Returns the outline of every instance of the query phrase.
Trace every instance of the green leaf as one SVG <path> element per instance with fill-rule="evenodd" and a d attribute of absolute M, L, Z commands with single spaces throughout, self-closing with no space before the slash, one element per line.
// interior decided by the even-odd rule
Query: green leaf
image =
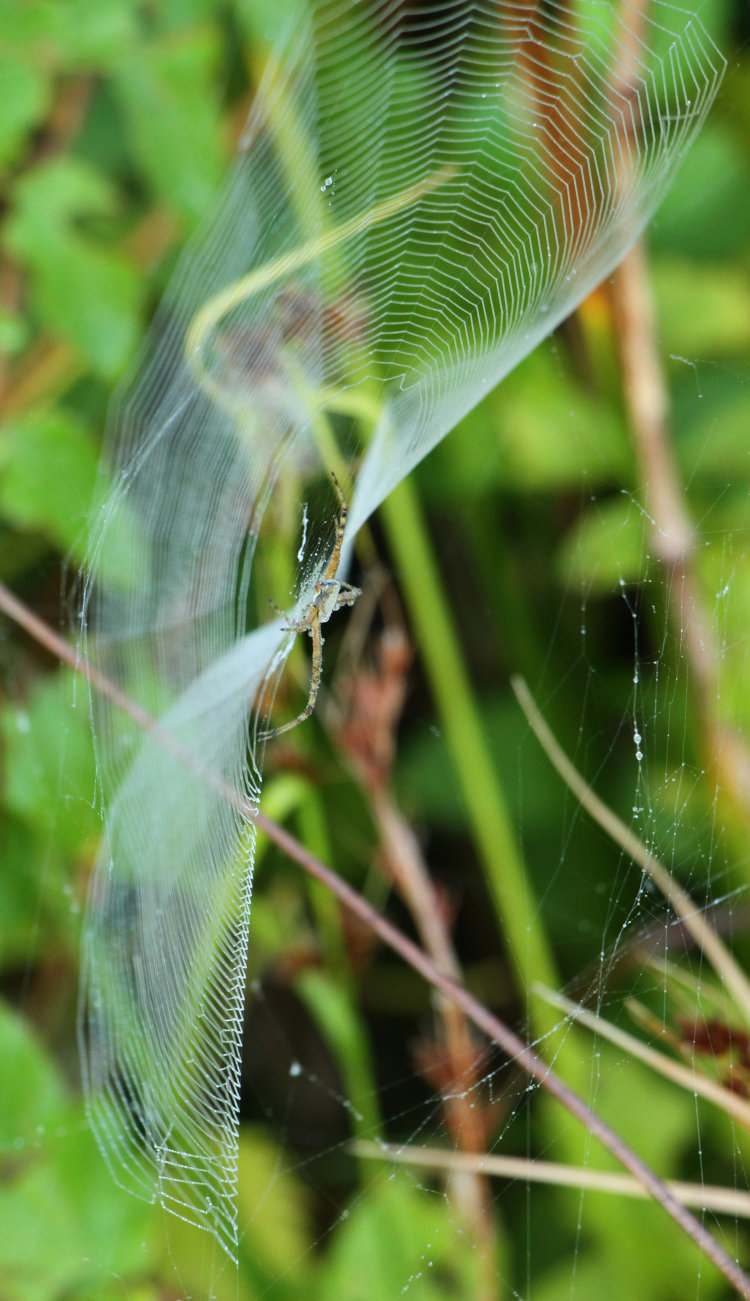
<path fill-rule="evenodd" d="M 507 451 L 510 479 L 516 486 L 538 490 L 563 489 L 586 482 L 590 486 L 629 478 L 632 459 L 622 421 L 616 411 L 592 394 L 590 389 L 561 373 L 559 360 L 551 349 L 533 355 L 491 395 L 489 402 L 500 436 Z"/>
<path fill-rule="evenodd" d="M 274 1277 L 287 1272 L 296 1260 L 303 1264 L 312 1236 L 307 1190 L 301 1181 L 280 1168 L 280 1155 L 276 1145 L 260 1131 L 243 1127 L 240 1134 L 239 1166 L 240 1170 L 239 1195 L 240 1221 L 243 1227 L 243 1255 L 251 1257 Z"/>
<path fill-rule="evenodd" d="M 45 162 L 22 178 L 14 190 L 15 209 L 7 225 L 4 241 L 11 253 L 25 261 L 31 274 L 34 307 L 42 325 L 70 340 L 100 373 L 112 378 L 120 371 L 133 350 L 140 330 L 141 281 L 136 270 L 118 253 L 93 236 L 82 233 L 78 224 L 82 218 L 112 215 L 115 208 L 115 193 L 106 180 L 85 163 L 69 158 L 60 158 Z"/>
<path fill-rule="evenodd" d="M 32 695 L 26 709 L 7 704 L 0 714 L 0 729 L 5 749 L 5 806 L 40 835 L 52 839 L 56 849 L 79 853 L 87 838 L 97 840 L 102 827 L 92 804 L 96 785 L 95 768 L 85 690 L 80 681 L 74 682 L 72 673 L 65 672 L 42 681 Z"/>
<path fill-rule="evenodd" d="M 0 874 L 0 967 L 8 968 L 15 964 L 23 965 L 28 962 L 38 936 L 40 917 L 39 844 L 28 826 L 4 810 L 2 844 L 2 870 Z"/>
<path fill-rule="evenodd" d="M 731 264 L 698 264 L 686 260 L 661 258 L 655 263 L 653 278 L 664 350 L 694 355 L 734 352 L 746 355 L 750 344 L 750 280 Z"/>
<path fill-rule="evenodd" d="M 20 1165 L 14 1178 L 0 1190 L 0 1222 L 3 1226 L 0 1271 L 3 1301 L 45 1301 L 64 1296 L 100 1301 L 103 1283 L 110 1283 L 113 1274 L 124 1276 L 146 1272 L 151 1262 L 158 1220 L 151 1206 L 119 1190 L 96 1146 L 80 1108 L 70 1108 L 62 1125 L 56 1126 L 56 1135 L 40 1145 L 34 1161 Z"/>
<path fill-rule="evenodd" d="M 728 485 L 735 484 L 740 492 L 744 491 L 750 466 L 747 432 L 750 425 L 750 365 L 738 363 L 718 367 L 715 362 L 693 362 L 688 358 L 672 356 L 670 370 L 670 390 L 672 398 L 672 427 L 683 480 L 704 490 L 709 487 L 712 497 L 717 489 L 724 495 Z"/>
<path fill-rule="evenodd" d="M 351 988 L 342 987 L 340 980 L 332 978 L 327 972 L 309 969 L 301 972 L 295 983 L 298 992 L 336 1056 L 346 1087 L 346 1093 L 352 1105 L 352 1118 L 355 1128 L 371 1139 L 380 1127 L 376 1092 L 373 1082 L 372 1066 L 367 1038 L 352 997 Z"/>
<path fill-rule="evenodd" d="M 0 307 L 0 355 L 9 358 L 19 353 L 27 346 L 30 333 L 28 323 L 19 313 Z"/>
<path fill-rule="evenodd" d="M 377 1181 L 349 1212 L 347 1220 L 338 1230 L 323 1277 L 319 1295 L 329 1301 L 392 1301 L 407 1289 L 413 1301 L 438 1301 L 479 1296 L 476 1255 L 470 1236 L 462 1234 L 445 1201 L 442 1192 L 432 1193 L 408 1183 L 409 1175 L 400 1171 L 394 1178 Z"/>
<path fill-rule="evenodd" d="M 157 1221 L 151 1208 L 122 1192 L 115 1184 L 96 1146 L 81 1108 L 72 1105 L 56 1064 L 22 1019 L 0 1001 L 0 1149 L 4 1154 L 4 1179 L 0 1191 L 0 1289 L 4 1301 L 46 1301 L 62 1295 L 100 1298 L 102 1281 L 114 1272 L 123 1274 L 142 1270 L 148 1262 Z"/>
<path fill-rule="evenodd" d="M 55 6 L 57 22 L 55 41 L 60 57 L 69 67 L 110 64 L 122 57 L 124 48 L 134 43 L 138 33 L 137 8 L 130 0 L 79 0 L 58 0 Z"/>
<path fill-rule="evenodd" d="M 497 484 L 518 490 L 549 491 L 607 484 L 630 478 L 632 459 L 620 414 L 560 371 L 559 362 L 551 351 L 542 350 L 529 358 L 460 423 L 451 436 L 438 446 L 420 471 L 420 482 L 426 482 L 430 494 L 454 500 L 485 496 Z"/>
<path fill-rule="evenodd" d="M 269 4 L 267 0 L 234 0 L 234 6 L 239 24 L 254 50 L 265 45 L 271 48 L 278 48 L 289 28 L 289 8 L 281 4 Z"/>
<path fill-rule="evenodd" d="M 36 1142 L 43 1127 L 55 1123 L 67 1101 L 67 1093 L 53 1061 L 41 1044 L 32 1034 L 27 1023 L 0 1000 L 0 1056 L 3 1066 L 0 1076 L 0 1150 L 6 1153 L 16 1153 L 20 1161 L 28 1158 L 28 1147 Z"/>
<path fill-rule="evenodd" d="M 691 1242 L 670 1219 L 655 1216 L 649 1203 L 628 1199 L 616 1200 L 604 1195 L 586 1195 L 586 1224 L 600 1236 L 596 1251 L 598 1291 L 582 1295 L 605 1296 L 611 1301 L 662 1301 L 667 1296 L 685 1296 L 693 1286 L 699 1253 Z M 621 1051 L 600 1041 L 596 1048 L 607 1085 L 597 1100 L 597 1110 L 634 1149 L 648 1153 L 648 1163 L 658 1172 L 678 1170 L 686 1150 L 693 1148 L 704 1125 L 695 1115 L 695 1098 L 636 1061 L 623 1061 Z M 708 1270 L 704 1281 L 708 1296 L 724 1296 L 724 1290 L 714 1270 Z M 613 1158 L 595 1146 L 591 1164 L 596 1168 L 618 1169 Z M 702 1178 L 697 1163 L 692 1177 Z M 730 1156 L 727 1171 L 729 1180 L 732 1176 Z M 640 1251 L 632 1252 L 636 1240 Z M 569 1266 L 566 1285 L 570 1286 Z"/>
<path fill-rule="evenodd" d="M 740 732 L 746 732 L 750 722 L 750 694 L 748 690 L 748 669 L 747 642 L 750 625 L 750 547 L 747 542 L 749 519 L 747 494 L 743 493 L 736 510 L 737 521 L 735 533 L 719 534 L 719 539 L 714 545 L 701 548 L 697 558 L 704 591 L 720 649 L 721 714 L 723 719 L 740 722 Z"/>
<path fill-rule="evenodd" d="M 308 1190 L 304 1182 L 285 1169 L 287 1157 L 259 1128 L 241 1126 L 239 1145 L 239 1221 L 240 1225 L 239 1262 L 240 1296 L 256 1299 L 268 1295 L 283 1301 L 295 1301 L 310 1294 L 311 1270 L 314 1266 L 310 1250 L 314 1235 Z M 164 1254 L 164 1270 L 167 1277 L 171 1276 L 174 1260 L 178 1260 L 184 1296 L 204 1296 L 207 1243 L 206 1231 L 184 1221 L 176 1220 L 169 1225 L 168 1246 Z M 211 1280 L 211 1295 L 214 1301 L 238 1301 L 238 1277 L 233 1269 L 215 1272 Z"/>
<path fill-rule="evenodd" d="M 0 60 L 0 168 L 6 167 L 17 160 L 25 145 L 28 135 L 43 118 L 49 106 L 50 90 L 48 80 L 31 66 L 2 56 Z"/>
<path fill-rule="evenodd" d="M 750 237 L 750 205 L 747 200 L 749 180 L 748 153 L 744 140 L 735 138 L 715 119 L 705 126 L 687 154 L 649 230 L 648 243 L 656 249 L 668 249 L 671 254 L 681 253 L 697 260 L 712 259 L 726 255 L 736 256 L 740 247 Z"/>
<path fill-rule="evenodd" d="M 117 69 L 114 84 L 137 163 L 148 178 L 157 196 L 176 209 L 191 226 L 203 217 L 215 197 L 226 168 L 227 162 L 214 85 L 220 53 L 216 31 L 206 26 L 171 35 L 146 48 L 141 47 L 132 58 L 123 59 Z"/>
<path fill-rule="evenodd" d="M 630 497 L 625 494 L 591 503 L 578 522 L 562 541 L 557 558 L 557 569 L 566 584 L 579 584 L 591 593 L 609 593 L 621 586 L 636 583 L 642 578 L 645 561 L 644 531 L 649 523 Z"/>
<path fill-rule="evenodd" d="M 72 415 L 59 408 L 54 411 L 30 414 L 26 419 L 5 429 L 0 447 L 0 513 L 17 527 L 41 532 L 65 554 L 69 552 L 80 560 L 84 552 L 86 516 L 90 505 L 97 473 L 97 456 L 94 444 L 88 433 Z"/>
<path fill-rule="evenodd" d="M 225 0 L 161 0 L 162 23 L 166 27 L 178 28 L 199 21 L 209 19 L 226 8 Z"/>
<path fill-rule="evenodd" d="M 136 15 L 131 0 L 51 0 L 41 3 L 22 4 L 15 0 L 0 0 L 0 28 L 5 48 L 11 50 L 17 62 L 35 63 L 44 71 L 96 66 L 121 57 L 124 47 L 131 43 L 137 32 Z"/>
<path fill-rule="evenodd" d="M 49 51 L 59 30 L 62 13 L 61 5 L 52 3 L 24 5 L 19 4 L 17 0 L 0 0 L 0 30 L 2 34 L 4 47 L 15 55 L 30 60 L 45 49 Z"/>

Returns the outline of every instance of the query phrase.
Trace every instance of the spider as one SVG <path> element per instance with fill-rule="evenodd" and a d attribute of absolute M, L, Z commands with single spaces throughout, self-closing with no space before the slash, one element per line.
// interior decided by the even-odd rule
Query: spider
<path fill-rule="evenodd" d="M 307 631 L 312 639 L 312 665 L 309 695 L 305 709 L 294 719 L 278 727 L 258 733 L 259 741 L 266 741 L 290 730 L 307 719 L 315 708 L 321 679 L 323 638 L 320 626 L 328 620 L 333 612 L 345 605 L 352 605 L 361 594 L 361 589 L 335 578 L 339 563 L 348 511 L 348 507 L 335 474 L 330 472 L 340 504 L 334 545 L 329 562 L 323 575 L 316 583 L 313 598 L 300 617 L 284 627 L 284 631 L 302 632 Z"/>

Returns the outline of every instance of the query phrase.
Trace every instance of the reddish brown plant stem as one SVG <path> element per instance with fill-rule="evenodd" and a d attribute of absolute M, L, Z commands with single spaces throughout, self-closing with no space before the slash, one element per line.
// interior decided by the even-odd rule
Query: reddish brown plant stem
<path fill-rule="evenodd" d="M 60 659 L 82 674 L 96 689 L 207 780 L 242 814 L 251 819 L 276 845 L 311 876 L 329 888 L 339 901 L 377 934 L 379 938 L 436 989 L 463 1010 L 468 1018 L 557 1100 L 625 1167 L 685 1232 L 745 1301 L 750 1301 L 750 1278 L 640 1157 L 573 1090 L 569 1088 L 527 1044 L 467 990 L 441 971 L 432 960 L 324 863 L 319 860 L 282 827 L 248 804 L 244 796 L 216 775 L 209 772 L 146 712 L 91 666 L 0 583 L 0 609 Z"/>
<path fill-rule="evenodd" d="M 448 918 L 413 831 L 393 798 L 391 778 L 396 749 L 396 732 L 406 694 L 406 679 L 413 655 L 400 620 L 389 623 L 377 644 L 376 667 L 352 672 L 348 681 L 346 718 L 336 729 L 336 743 L 348 762 L 369 807 L 380 841 L 380 864 L 411 912 L 423 947 L 439 969 L 461 985 L 463 976 L 450 934 Z M 483 1058 L 463 1010 L 442 996 L 436 1001 L 440 1028 L 437 1038 L 420 1044 L 417 1064 L 422 1074 L 440 1091 L 448 1130 L 456 1146 L 466 1152 L 484 1152 L 488 1143 L 487 1109 L 475 1103 Z M 495 1260 L 494 1224 L 490 1212 L 490 1188 L 487 1180 L 476 1171 L 462 1171 L 460 1178 L 451 1177 L 453 1197 L 483 1248 L 486 1298 L 495 1297 L 495 1276 L 488 1273 Z"/>

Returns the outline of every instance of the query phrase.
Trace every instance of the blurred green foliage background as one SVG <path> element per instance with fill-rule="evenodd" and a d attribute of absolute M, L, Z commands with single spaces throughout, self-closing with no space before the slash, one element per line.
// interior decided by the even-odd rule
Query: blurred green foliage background
<path fill-rule="evenodd" d="M 441 1177 L 354 1160 L 345 1147 L 352 1132 L 421 1143 L 454 1140 L 435 1014 L 427 989 L 342 918 L 337 906 L 267 845 L 261 845 L 252 924 L 243 1106 L 240 1263 L 237 1276 L 201 1236 L 119 1192 L 89 1136 L 81 1105 L 75 1041 L 77 958 L 83 900 L 101 826 L 85 689 L 22 632 L 3 619 L 0 937 L 0 1296 L 3 1301 L 208 1296 L 347 1299 L 498 1297 L 643 1299 L 722 1296 L 722 1286 L 656 1207 L 498 1182 L 489 1192 L 482 1237 L 462 1220 L 461 1195 Z M 549 969 L 577 995 L 600 986 L 606 1015 L 626 1021 L 621 996 L 636 995 L 670 1023 L 695 1012 L 700 963 L 664 925 L 664 906 L 566 794 L 539 751 L 507 686 L 509 672 L 524 673 L 568 750 L 610 804 L 650 840 L 745 954 L 748 815 L 738 787 L 707 753 L 687 654 L 671 612 L 674 581 L 655 555 L 623 395 L 611 292 L 605 286 L 445 440 L 375 524 L 361 582 L 370 585 L 374 623 L 359 645 L 333 635 L 326 668 L 333 699 L 361 686 L 383 629 L 412 630 L 416 641 L 393 775 L 394 803 L 417 832 L 469 985 L 513 1023 L 543 1029 L 520 995 L 514 965 L 527 940 L 500 928 L 496 881 L 480 823 L 491 806 L 507 826 Z M 0 579 L 55 628 L 68 631 L 107 401 L 134 355 L 184 242 L 210 208 L 233 152 L 281 6 L 265 0 L 0 0 L 0 164 L 3 188 L 0 270 Z M 750 728 L 750 441 L 750 17 L 739 0 L 709 0 L 699 13 L 730 61 L 719 102 L 648 233 L 649 265 L 670 399 L 673 446 L 696 536 L 695 573 L 722 650 L 715 711 L 735 738 Z M 413 923 L 382 870 L 378 829 L 365 790 L 323 700 L 320 714 L 270 756 L 263 805 L 408 929 Z M 596 1105 L 662 1174 L 744 1184 L 746 1136 L 624 1055 L 576 1035 L 552 1044 Z M 552 1159 L 584 1150 L 569 1123 L 524 1095 L 517 1072 L 477 1042 L 472 1093 L 487 1144 Z M 488 777 L 476 822 L 465 789 L 478 775 L 465 729 L 450 730 L 451 681 L 442 696 L 424 647 L 438 627 L 420 563 L 449 611 L 471 697 L 460 704 L 480 720 Z M 730 1218 L 714 1227 L 741 1256 L 749 1235 Z M 682 959 L 686 982 L 672 981 L 666 966 Z"/>

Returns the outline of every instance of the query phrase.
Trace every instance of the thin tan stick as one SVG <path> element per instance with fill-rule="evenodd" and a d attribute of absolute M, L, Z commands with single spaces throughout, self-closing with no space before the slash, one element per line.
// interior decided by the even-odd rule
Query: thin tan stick
<path fill-rule="evenodd" d="M 437 1148 L 393 1145 L 355 1139 L 347 1149 L 359 1157 L 430 1169 L 467 1171 L 509 1180 L 517 1180 L 644 1199 L 648 1195 L 639 1183 L 626 1175 L 555 1163 L 486 1153 L 477 1154 Z M 714 1185 L 704 1185 L 678 1181 L 666 1181 L 669 1189 L 682 1204 L 711 1212 L 750 1219 L 750 1194 Z"/>
<path fill-rule="evenodd" d="M 567 786 L 590 815 L 633 862 L 637 863 L 654 882 L 734 997 L 745 1019 L 750 1023 L 750 983 L 718 935 L 702 915 L 696 904 L 649 849 L 594 792 L 566 755 L 542 715 L 522 677 L 515 675 L 511 679 L 512 688 L 529 724 L 547 756 Z"/>
<path fill-rule="evenodd" d="M 615 1026 L 604 1017 L 598 1016 L 589 1010 L 569 1000 L 564 996 L 541 985 L 535 985 L 537 992 L 551 1004 L 557 1007 L 573 1019 L 587 1026 L 590 1030 L 620 1047 L 630 1056 L 638 1059 L 664 1077 L 668 1078 L 692 1095 L 698 1094 L 715 1104 L 750 1131 L 750 1103 L 713 1080 L 668 1057 L 645 1044 L 634 1036 Z"/>

